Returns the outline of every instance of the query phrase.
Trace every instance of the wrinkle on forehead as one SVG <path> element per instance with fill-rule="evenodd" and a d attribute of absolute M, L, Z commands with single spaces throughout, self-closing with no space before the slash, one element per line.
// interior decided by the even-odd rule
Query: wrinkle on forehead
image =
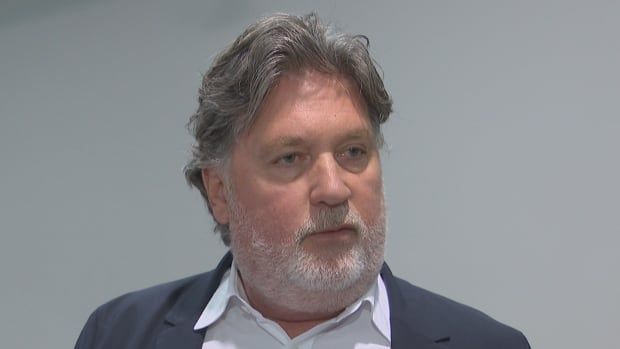
<path fill-rule="evenodd" d="M 362 96 L 359 86 L 350 78 L 343 74 L 335 74 L 325 73 L 312 69 L 301 69 L 303 70 L 288 72 L 284 73 L 277 81 L 266 96 L 256 114 L 257 118 L 265 113 L 269 113 L 270 109 L 275 108 L 280 109 L 289 107 L 293 109 L 295 99 L 316 98 L 317 100 L 347 97 L 358 111 L 368 117 L 368 110 L 366 102 Z M 298 98 L 289 98 L 294 95 Z"/>
<path fill-rule="evenodd" d="M 333 97 L 330 92 L 338 91 L 337 97 L 344 95 L 350 98 L 356 105 L 356 107 L 363 107 L 362 110 L 366 111 L 366 104 L 361 95 L 357 84 L 349 77 L 343 74 L 329 74 L 320 72 L 313 69 L 304 69 L 299 71 L 286 73 L 278 80 L 278 84 L 288 80 L 294 85 L 300 97 L 308 97 L 312 96 L 321 97 Z M 341 87 L 334 89 L 325 89 L 325 87 Z"/>

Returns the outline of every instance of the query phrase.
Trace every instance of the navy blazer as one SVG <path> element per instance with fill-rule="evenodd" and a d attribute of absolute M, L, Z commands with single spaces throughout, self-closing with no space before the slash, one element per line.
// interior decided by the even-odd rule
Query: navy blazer
<path fill-rule="evenodd" d="M 229 251 L 220 262 L 215 270 L 180 280 L 124 295 L 101 306 L 90 316 L 75 345 L 75 349 L 201 349 L 206 329 L 195 331 L 193 327 L 217 288 L 224 274 L 231 267 L 232 257 Z M 391 347 L 397 349 L 444 349 L 448 348 L 477 349 L 526 349 L 531 347 L 522 333 L 498 322 L 479 311 L 417 287 L 393 275 L 385 263 L 380 273 L 385 284 L 389 300 L 391 332 Z"/>

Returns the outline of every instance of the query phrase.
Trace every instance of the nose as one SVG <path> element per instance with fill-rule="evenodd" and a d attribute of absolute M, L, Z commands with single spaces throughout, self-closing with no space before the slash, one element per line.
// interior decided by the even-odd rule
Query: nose
<path fill-rule="evenodd" d="M 311 174 L 311 179 L 312 183 L 310 195 L 310 200 L 313 205 L 317 205 L 338 206 L 347 202 L 351 196 L 352 192 L 344 178 L 346 170 L 339 165 L 333 155 L 334 154 L 324 153 L 315 162 Z"/>

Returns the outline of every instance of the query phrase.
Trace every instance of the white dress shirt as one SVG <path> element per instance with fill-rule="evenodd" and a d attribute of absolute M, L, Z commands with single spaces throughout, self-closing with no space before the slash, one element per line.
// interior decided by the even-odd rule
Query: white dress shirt
<path fill-rule="evenodd" d="M 238 276 L 234 259 L 231 268 L 223 277 L 216 291 L 194 326 L 196 330 L 208 327 L 201 349 L 281 348 L 291 348 L 305 349 L 318 348 L 327 349 L 336 348 L 341 349 L 346 348 L 367 349 L 390 348 L 391 335 L 389 306 L 387 294 L 383 281 L 379 275 L 375 284 L 359 299 L 334 318 L 321 323 L 292 339 L 287 334 L 277 323 L 262 316 L 257 310 L 250 306 Z"/>

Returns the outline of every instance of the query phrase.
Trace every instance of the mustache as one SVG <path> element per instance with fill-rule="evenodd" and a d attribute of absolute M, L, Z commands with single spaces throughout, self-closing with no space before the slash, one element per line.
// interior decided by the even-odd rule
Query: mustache
<path fill-rule="evenodd" d="M 295 237 L 296 241 L 300 242 L 308 236 L 314 233 L 328 230 L 332 230 L 342 225 L 347 225 L 352 227 L 354 231 L 358 234 L 363 231 L 365 225 L 359 214 L 355 209 L 350 209 L 348 205 L 341 205 L 341 206 L 330 208 L 324 208 L 318 211 L 312 216 L 309 217 L 296 232 Z"/>

